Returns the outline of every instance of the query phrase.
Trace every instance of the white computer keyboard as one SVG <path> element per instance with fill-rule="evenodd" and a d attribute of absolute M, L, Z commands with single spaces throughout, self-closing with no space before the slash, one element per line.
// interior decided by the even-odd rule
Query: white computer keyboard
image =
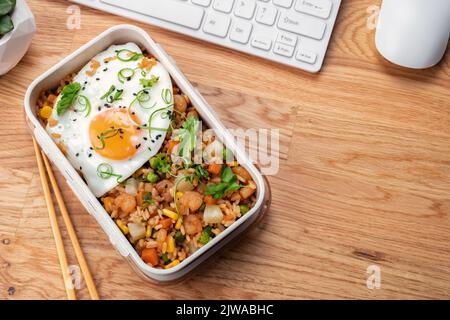
<path fill-rule="evenodd" d="M 274 61 L 311 72 L 316 72 L 320 70 L 325 56 L 339 8 L 341 0 L 69 0 L 74 2 L 133 19 L 142 22 L 158 26 L 256 56 Z"/>

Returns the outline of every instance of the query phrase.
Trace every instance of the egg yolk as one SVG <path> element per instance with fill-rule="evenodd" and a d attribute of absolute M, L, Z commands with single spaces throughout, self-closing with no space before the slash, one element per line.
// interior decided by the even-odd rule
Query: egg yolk
<path fill-rule="evenodd" d="M 138 151 L 140 138 L 143 134 L 136 125 L 136 123 L 140 123 L 138 119 L 135 115 L 130 115 L 127 109 L 108 109 L 108 110 L 101 112 L 92 119 L 89 129 L 90 142 L 95 152 L 105 158 L 113 160 L 123 160 L 131 158 Z"/>

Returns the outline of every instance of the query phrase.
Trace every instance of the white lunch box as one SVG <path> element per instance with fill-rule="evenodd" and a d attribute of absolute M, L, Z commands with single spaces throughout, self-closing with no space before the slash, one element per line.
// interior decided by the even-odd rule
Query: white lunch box
<path fill-rule="evenodd" d="M 218 116 L 178 68 L 173 60 L 164 50 L 161 46 L 154 42 L 144 30 L 131 25 L 118 25 L 107 30 L 59 62 L 32 82 L 27 91 L 24 99 L 25 115 L 33 135 L 44 152 L 59 170 L 86 209 L 95 219 L 109 238 L 112 244 L 122 256 L 126 258 L 137 271 L 146 278 L 161 283 L 173 282 L 184 278 L 203 262 L 253 225 L 263 216 L 270 206 L 270 191 L 267 181 L 250 161 L 242 149 L 238 148 L 233 137 L 219 120 Z M 133 42 L 144 48 L 163 64 L 182 92 L 188 96 L 203 120 L 214 130 L 221 133 L 224 145 L 240 160 L 241 165 L 247 169 L 252 176 L 258 188 L 256 205 L 245 215 L 208 243 L 178 265 L 169 269 L 156 269 L 146 264 L 141 258 L 90 190 L 84 181 L 55 144 L 44 128 L 36 115 L 37 108 L 36 103 L 41 92 L 58 86 L 61 79 L 85 65 L 92 57 L 114 44 L 128 43 Z"/>

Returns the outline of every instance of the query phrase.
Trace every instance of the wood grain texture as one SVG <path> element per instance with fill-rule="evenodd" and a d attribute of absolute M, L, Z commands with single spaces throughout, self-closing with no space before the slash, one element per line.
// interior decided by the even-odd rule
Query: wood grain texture
<path fill-rule="evenodd" d="M 245 298 L 410 298 L 450 298 L 450 69 L 448 56 L 436 67 L 422 71 L 413 71 L 394 66 L 383 59 L 374 48 L 374 32 L 366 27 L 367 7 L 379 4 L 379 0 L 348 0 L 343 2 L 323 70 L 316 76 L 139 23 L 174 57 L 180 67 L 230 127 L 256 128 L 280 128 L 281 162 L 279 174 L 269 177 L 273 194 L 273 206 L 266 219 L 234 248 L 210 264 L 202 274 L 180 284 L 162 287 L 145 282 L 130 268 L 112 247 L 100 228 L 85 211 L 59 175 L 58 180 L 101 296 L 106 299 Z M 1 102 L 0 135 L 0 299 L 65 299 L 65 293 L 38 175 L 31 139 L 22 113 L 22 101 L 25 90 L 34 78 L 66 55 L 109 27 L 129 20 L 82 7 L 81 30 L 66 30 L 66 1 L 28 0 L 37 20 L 38 32 L 28 53 L 19 65 L 7 75 L 0 78 L 0 98 Z M 369 290 L 366 286 L 368 265 L 381 267 L 381 289 Z M 89 298 L 84 283 L 78 297 Z M 66 246 L 71 264 L 75 262 L 70 246 Z M 67 233 L 62 232 L 67 245 Z"/>

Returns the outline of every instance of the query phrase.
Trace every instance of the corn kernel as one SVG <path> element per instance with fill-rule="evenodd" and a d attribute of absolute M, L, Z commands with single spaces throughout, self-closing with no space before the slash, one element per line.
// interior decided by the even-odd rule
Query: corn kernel
<path fill-rule="evenodd" d="M 168 236 L 166 252 L 169 253 L 173 253 L 175 249 L 175 242 L 174 238 L 170 235 Z"/>
<path fill-rule="evenodd" d="M 40 110 L 39 114 L 41 118 L 46 119 L 50 118 L 51 115 L 53 110 L 52 107 L 45 105 L 47 106 L 45 106 Z"/>
<path fill-rule="evenodd" d="M 177 259 L 176 259 L 172 261 L 172 262 L 168 264 L 163 268 L 168 269 L 174 267 L 180 263 L 181 262 Z"/>
<path fill-rule="evenodd" d="M 180 192 L 180 191 L 176 193 L 176 199 L 178 200 L 183 196 L 183 192 Z"/>
<path fill-rule="evenodd" d="M 122 221 L 123 220 L 118 219 L 117 218 L 116 223 L 123 233 L 123 234 L 127 235 L 129 233 L 129 229 L 128 228 Z"/>
<path fill-rule="evenodd" d="M 182 217 L 179 217 L 176 223 L 175 228 L 177 230 L 179 230 L 181 228 L 182 224 L 183 220 L 182 222 Z"/>
<path fill-rule="evenodd" d="M 174 220 L 177 220 L 178 218 L 178 214 L 172 211 L 167 209 L 164 209 L 162 210 L 164 215 Z"/>
<path fill-rule="evenodd" d="M 152 234 L 152 228 L 148 225 L 146 229 L 146 234 L 145 236 L 146 238 L 150 238 Z"/>

